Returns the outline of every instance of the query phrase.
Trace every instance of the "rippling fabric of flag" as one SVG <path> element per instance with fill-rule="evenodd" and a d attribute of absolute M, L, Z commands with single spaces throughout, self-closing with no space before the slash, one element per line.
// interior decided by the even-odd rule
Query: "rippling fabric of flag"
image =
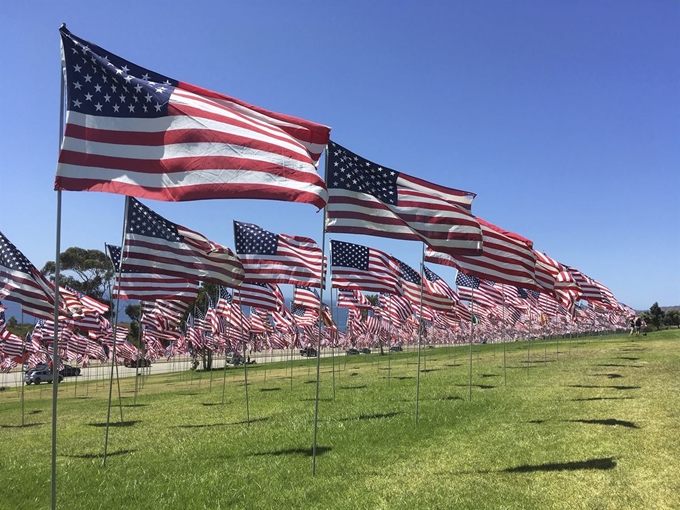
<path fill-rule="evenodd" d="M 149 273 L 180 277 L 190 280 L 211 282 L 221 286 L 240 287 L 244 277 L 243 267 L 239 259 L 230 249 L 209 240 L 201 234 L 169 221 L 159 215 L 133 198 L 129 198 L 129 204 L 126 221 L 125 242 L 121 266 L 123 270 L 144 271 Z"/>
<path fill-rule="evenodd" d="M 312 238 L 273 233 L 253 224 L 234 221 L 234 240 L 236 251 L 244 267 L 246 280 L 267 283 L 276 283 L 320 286 L 321 272 L 322 250 Z"/>
<path fill-rule="evenodd" d="M 424 307 L 430 307 L 439 311 L 452 311 L 455 303 L 451 297 L 445 294 L 437 293 L 432 293 L 430 287 L 425 285 L 420 274 L 414 269 L 407 264 L 395 258 L 400 268 L 400 278 L 405 297 L 410 301 L 414 311 L 418 313 L 420 309 L 421 295 L 422 293 L 422 303 Z"/>
<path fill-rule="evenodd" d="M 331 240 L 331 275 L 332 287 L 336 287 L 367 292 L 382 292 L 398 294 L 403 293 L 399 280 L 399 266 L 391 256 L 379 250 L 360 245 L 333 240 Z"/>
<path fill-rule="evenodd" d="M 421 241 L 432 247 L 447 253 L 479 255 L 482 245 L 482 235 L 479 224 L 469 210 L 475 194 L 437 185 L 382 166 L 362 158 L 334 142 L 330 142 L 327 153 L 327 175 L 328 197 L 326 232 L 352 233 L 399 239 Z"/>
<path fill-rule="evenodd" d="M 23 253 L 18 250 L 0 231 L 0 297 L 21 304 L 23 312 L 39 319 L 50 319 L 54 317 L 54 303 L 55 298 L 54 287 L 26 257 Z M 67 314 L 62 298 L 60 298 L 60 312 Z"/>
<path fill-rule="evenodd" d="M 153 301 L 161 299 L 190 302 L 197 298 L 199 286 L 196 280 L 190 280 L 185 277 L 170 276 L 152 273 L 145 270 L 133 270 L 126 267 L 119 271 L 121 251 L 120 247 L 107 244 L 105 246 L 109 257 L 116 270 L 113 293 L 124 300 L 132 299 L 146 301 Z"/>
<path fill-rule="evenodd" d="M 533 242 L 515 233 L 507 231 L 497 226 L 478 218 L 483 234 L 483 248 L 480 256 L 451 255 L 438 250 L 427 248 L 424 259 L 429 262 L 455 267 L 467 273 L 496 282 L 538 290 L 542 289 L 536 281 L 535 273 L 536 257 L 532 248 Z"/>
<path fill-rule="evenodd" d="M 224 198 L 253 198 L 309 203 L 321 209 L 326 204 L 327 194 L 325 183 L 317 171 L 318 161 L 329 139 L 330 128 L 300 118 L 268 111 L 222 94 L 176 80 L 136 65 L 98 46 L 79 38 L 62 26 L 60 30 L 62 46 L 62 63 L 67 94 L 66 126 L 56 173 L 55 190 L 100 191 L 166 201 L 179 201 Z"/>

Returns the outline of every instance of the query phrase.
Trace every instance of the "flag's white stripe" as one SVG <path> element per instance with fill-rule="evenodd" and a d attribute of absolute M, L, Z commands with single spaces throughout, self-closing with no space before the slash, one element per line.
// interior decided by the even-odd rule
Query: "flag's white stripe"
<path fill-rule="evenodd" d="M 310 193 L 326 199 L 327 193 L 322 187 L 279 176 L 275 178 L 267 173 L 242 170 L 206 169 L 198 171 L 193 170 L 163 174 L 150 174 L 120 169 L 111 169 L 88 166 L 87 176 L 83 175 L 83 166 L 66 164 L 61 163 L 59 167 L 59 177 L 87 180 L 108 181 L 152 189 L 182 188 L 205 185 L 208 181 L 215 182 L 217 186 L 228 183 L 233 185 L 246 184 L 269 186 L 276 188 L 294 188 L 302 193 Z"/>

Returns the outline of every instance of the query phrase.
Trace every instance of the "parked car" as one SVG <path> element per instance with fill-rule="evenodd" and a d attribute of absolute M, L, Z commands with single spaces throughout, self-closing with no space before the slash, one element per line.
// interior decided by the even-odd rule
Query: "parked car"
<path fill-rule="evenodd" d="M 371 349 L 365 347 L 361 349 L 361 353 L 364 354 L 371 354 Z"/>
<path fill-rule="evenodd" d="M 306 357 L 317 357 L 318 354 L 316 350 L 312 347 L 308 347 L 299 351 L 301 356 Z"/>
<path fill-rule="evenodd" d="M 390 347 L 390 351 L 393 352 L 399 352 L 403 351 L 403 350 L 402 346 L 398 345 Z"/>
<path fill-rule="evenodd" d="M 151 365 L 151 361 L 145 358 L 140 358 L 136 360 L 131 360 L 125 359 L 124 362 L 124 366 L 130 368 L 141 368 L 150 367 Z"/>
<path fill-rule="evenodd" d="M 357 349 L 355 348 L 351 348 L 346 351 L 346 355 L 359 355 L 360 353 L 361 352 Z"/>
<path fill-rule="evenodd" d="M 38 385 L 42 382 L 53 383 L 53 374 L 51 370 L 39 369 L 31 369 L 24 375 L 24 380 L 27 385 L 34 384 Z M 64 377 L 60 372 L 58 378 L 60 383 L 63 381 Z"/>
<path fill-rule="evenodd" d="M 81 369 L 70 365 L 64 365 L 63 369 L 59 371 L 61 372 L 60 373 L 63 377 L 78 376 L 81 374 Z"/>

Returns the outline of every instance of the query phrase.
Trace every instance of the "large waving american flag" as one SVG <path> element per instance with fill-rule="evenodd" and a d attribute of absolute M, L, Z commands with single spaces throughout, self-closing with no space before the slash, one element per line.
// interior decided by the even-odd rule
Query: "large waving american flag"
<path fill-rule="evenodd" d="M 473 257 L 460 255 L 451 255 L 437 249 L 426 248 L 425 261 L 454 267 L 466 273 L 495 282 L 538 290 L 542 289 L 536 281 L 535 273 L 536 257 L 533 251 L 531 241 L 517 234 L 505 230 L 478 218 L 483 234 L 483 246 L 481 255 Z"/>
<path fill-rule="evenodd" d="M 338 287 L 346 289 L 369 292 L 382 292 L 398 294 L 403 293 L 399 279 L 399 267 L 393 257 L 379 250 L 351 243 L 331 240 L 331 275 L 332 287 Z"/>
<path fill-rule="evenodd" d="M 321 272 L 322 250 L 312 238 L 273 233 L 253 224 L 234 221 L 234 239 L 236 251 L 244 266 L 246 280 L 259 282 L 321 286 Z"/>
<path fill-rule="evenodd" d="M 421 241 L 432 247 L 447 253 L 478 255 L 481 249 L 482 235 L 479 224 L 469 211 L 475 194 L 437 185 L 379 165 L 364 159 L 334 142 L 330 142 L 327 154 L 328 171 L 326 177 L 329 196 L 327 210 L 326 230 L 330 232 L 353 233 L 400 239 Z"/>
<path fill-rule="evenodd" d="M 50 319 L 54 317 L 54 304 L 55 300 L 54 285 L 46 279 L 34 265 L 26 258 L 24 254 L 20 251 L 0 231 L 0 297 L 21 304 L 23 312 L 39 319 Z M 59 311 L 66 314 L 66 307 L 61 297 Z"/>
<path fill-rule="evenodd" d="M 231 287 L 240 287 L 244 277 L 243 267 L 237 256 L 228 248 L 211 241 L 199 233 L 165 219 L 133 198 L 128 198 L 129 204 L 126 221 L 125 242 L 121 267 L 123 271 L 143 272 L 198 281 L 205 281 Z"/>
<path fill-rule="evenodd" d="M 62 59 L 67 91 L 66 127 L 56 173 L 55 190 L 101 191 L 166 201 L 178 201 L 221 198 L 254 198 L 309 203 L 321 208 L 325 206 L 327 194 L 324 182 L 317 172 L 318 161 L 329 138 L 330 128 L 303 119 L 268 111 L 221 94 L 179 81 L 141 67 L 72 34 L 64 26 L 60 30 L 62 45 Z"/>
<path fill-rule="evenodd" d="M 137 271 L 126 268 L 120 268 L 121 247 L 105 244 L 106 250 L 116 272 L 115 276 L 113 294 L 124 300 L 133 300 L 151 301 L 166 299 L 189 302 L 194 301 L 198 295 L 199 286 L 197 280 L 190 280 L 184 277 L 170 276 L 142 271 Z"/>

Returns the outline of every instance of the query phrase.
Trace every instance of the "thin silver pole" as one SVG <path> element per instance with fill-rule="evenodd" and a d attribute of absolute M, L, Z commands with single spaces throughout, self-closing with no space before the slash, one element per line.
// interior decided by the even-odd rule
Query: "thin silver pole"
<path fill-rule="evenodd" d="M 312 475 L 316 475 L 316 461 L 317 447 L 318 425 L 319 394 L 320 382 L 320 362 L 321 352 L 322 324 L 323 298 L 323 293 L 325 285 L 325 238 L 326 230 L 325 230 L 327 210 L 324 206 L 322 230 L 322 241 L 321 245 L 322 253 L 321 257 L 320 280 L 319 306 L 317 322 L 319 329 L 319 333 L 317 345 L 316 376 L 315 401 L 314 424 L 312 456 Z M 328 147 L 326 147 L 325 162 L 325 174 L 327 179 L 328 173 Z"/>
<path fill-rule="evenodd" d="M 56 466 L 57 444 L 57 401 L 59 377 L 58 330 L 59 306 L 60 249 L 61 235 L 61 190 L 57 191 L 57 207 L 55 251 L 55 288 L 54 317 L 53 359 L 52 426 L 51 477 L 51 506 L 52 510 L 56 510 L 57 503 L 56 494 L 57 487 Z M 61 148 L 64 130 L 65 94 L 65 64 L 62 57 L 62 71 L 60 75 L 59 138 L 59 151 Z M 61 24 L 64 29 L 66 24 Z"/>
<path fill-rule="evenodd" d="M 391 339 L 392 319 L 388 323 L 388 341 L 387 345 L 388 349 L 388 370 L 387 368 L 388 374 L 388 388 L 391 383 Z M 391 294 L 388 294 L 388 305 L 390 312 L 392 309 L 391 298 Z"/>
<path fill-rule="evenodd" d="M 504 385 L 507 386 L 507 377 L 506 356 L 505 333 L 505 298 L 504 293 L 505 285 L 503 285 L 502 288 L 503 311 L 502 320 L 502 331 L 503 353 L 503 357 L 504 379 Z"/>
<path fill-rule="evenodd" d="M 312 473 L 313 477 L 316 473 L 317 436 L 318 434 L 318 418 L 319 400 L 320 378 L 320 365 L 322 330 L 323 292 L 325 285 L 324 259 L 325 257 L 325 232 L 326 210 L 324 207 L 323 223 L 324 227 L 322 231 L 322 252 L 321 275 L 321 283 L 319 295 L 320 306 L 319 307 L 317 322 L 319 328 L 319 332 L 317 344 L 316 377 L 315 402 L 314 427 L 312 455 L 313 459 Z M 326 166 L 328 159 L 326 155 Z"/>
<path fill-rule="evenodd" d="M 24 427 L 25 423 L 25 412 L 24 389 L 24 372 L 25 356 L 27 335 L 24 339 L 22 347 L 22 351 L 21 360 L 22 364 L 21 375 L 21 379 L 19 382 L 21 386 L 21 426 Z M 22 307 L 22 316 L 23 314 L 23 305 Z M 22 318 L 22 326 L 23 324 L 23 316 Z"/>
<path fill-rule="evenodd" d="M 472 317 L 471 324 L 470 340 L 469 355 L 469 400 L 471 403 L 472 397 L 472 373 L 473 353 L 472 348 L 474 336 L 475 317 L 474 312 L 474 284 L 471 289 L 471 313 Z"/>
<path fill-rule="evenodd" d="M 225 344 L 224 361 L 224 369 L 223 380 L 222 397 L 221 404 L 224 405 L 225 401 L 226 380 L 227 368 L 227 348 Z M 228 311 L 228 316 L 231 320 L 232 307 L 231 302 Z M 232 322 L 229 319 L 228 322 Z M 219 295 L 218 298 L 219 300 Z"/>
<path fill-rule="evenodd" d="M 107 413 L 105 433 L 105 442 L 102 466 L 106 466 L 109 433 L 114 371 L 115 369 L 117 375 L 116 356 L 118 320 L 120 313 L 120 281 L 122 269 L 122 263 L 124 255 L 125 241 L 125 233 L 127 225 L 127 220 L 130 198 L 126 196 L 124 210 L 124 217 L 120 259 L 117 274 L 119 285 L 116 294 L 116 303 L 115 307 L 116 311 L 113 327 L 113 343 L 111 357 L 111 365 L 108 400 L 107 407 Z M 122 403 L 120 397 L 120 383 L 117 376 L 118 381 L 119 398 L 121 419 L 121 425 L 123 422 Z"/>
<path fill-rule="evenodd" d="M 421 285 L 420 292 L 419 314 L 418 321 L 418 347 L 417 370 L 417 377 L 415 411 L 415 424 L 418 425 L 419 403 L 420 375 L 421 353 L 421 344 L 423 324 L 423 317 L 422 313 L 423 309 L 423 295 L 424 279 L 423 275 L 424 271 L 425 244 L 423 242 L 422 249 L 422 254 L 420 268 Z"/>
<path fill-rule="evenodd" d="M 245 397 L 246 401 L 246 412 L 247 424 L 249 427 L 249 405 L 248 382 L 248 378 L 246 352 L 247 342 L 243 341 L 243 358 L 242 360 L 244 368 Z M 240 321 L 241 339 L 244 335 L 243 314 L 241 307 L 241 293 L 238 288 L 238 305 L 240 313 Z"/>

